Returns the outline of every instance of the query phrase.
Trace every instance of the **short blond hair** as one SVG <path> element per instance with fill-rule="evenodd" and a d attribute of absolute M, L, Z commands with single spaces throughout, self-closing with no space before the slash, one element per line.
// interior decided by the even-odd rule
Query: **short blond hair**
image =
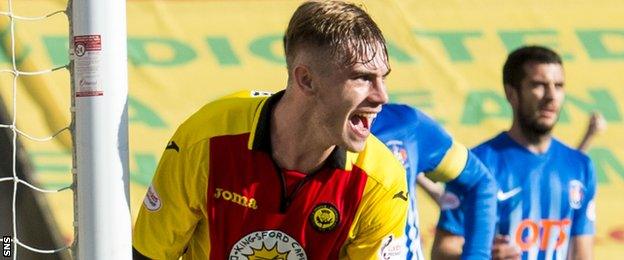
<path fill-rule="evenodd" d="M 291 18 L 283 40 L 288 70 L 290 71 L 295 58 L 301 50 L 308 51 L 319 51 L 332 62 L 340 66 L 349 66 L 359 62 L 366 63 L 374 59 L 380 49 L 383 53 L 383 58 L 387 61 L 386 41 L 380 29 L 370 16 L 360 7 L 352 3 L 341 1 L 308 1 L 299 6 Z"/>

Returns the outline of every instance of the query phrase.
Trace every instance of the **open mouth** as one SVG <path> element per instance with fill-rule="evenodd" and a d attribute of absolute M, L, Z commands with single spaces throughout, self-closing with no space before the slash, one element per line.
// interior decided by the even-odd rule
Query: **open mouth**
<path fill-rule="evenodd" d="M 359 136 L 364 138 L 368 136 L 370 132 L 370 125 L 371 127 L 373 121 L 377 114 L 378 113 L 366 113 L 362 112 L 360 113 L 354 113 L 350 118 L 350 125 L 353 131 Z"/>

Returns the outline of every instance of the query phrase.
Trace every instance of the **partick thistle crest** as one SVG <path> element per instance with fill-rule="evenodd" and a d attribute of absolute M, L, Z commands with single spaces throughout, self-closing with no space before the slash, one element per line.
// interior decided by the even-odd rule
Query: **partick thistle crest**
<path fill-rule="evenodd" d="M 316 206 L 310 215 L 309 220 L 312 227 L 318 231 L 323 232 L 329 232 L 335 229 L 338 224 L 339 224 L 340 220 L 340 216 L 338 211 L 335 206 L 329 203 L 324 203 Z"/>

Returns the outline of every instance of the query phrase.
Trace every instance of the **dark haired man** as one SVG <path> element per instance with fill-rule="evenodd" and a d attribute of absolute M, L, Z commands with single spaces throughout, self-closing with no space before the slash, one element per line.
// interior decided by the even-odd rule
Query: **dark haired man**
<path fill-rule="evenodd" d="M 552 50 L 538 46 L 529 46 L 517 49 L 509 55 L 503 69 L 503 80 L 506 97 L 513 110 L 513 121 L 510 129 L 483 143 L 472 150 L 491 171 L 498 183 L 498 218 L 492 253 L 493 259 L 591 259 L 595 216 L 594 198 L 596 186 L 596 178 L 591 161 L 586 155 L 565 145 L 550 134 L 556 124 L 565 94 L 564 87 L 565 79 L 561 58 Z M 462 227 L 463 216 L 459 209 L 443 210 L 438 225 L 433 251 L 434 257 L 445 259 L 460 254 L 464 231 Z M 447 192 L 454 192 L 454 186 L 448 185 Z"/>

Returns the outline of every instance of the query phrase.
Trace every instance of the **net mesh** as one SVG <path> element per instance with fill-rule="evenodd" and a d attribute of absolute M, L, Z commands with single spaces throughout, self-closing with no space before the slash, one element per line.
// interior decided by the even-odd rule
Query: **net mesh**
<path fill-rule="evenodd" d="M 24 179 L 20 178 L 17 171 L 17 140 L 18 136 L 37 142 L 47 142 L 52 140 L 57 136 L 65 131 L 70 131 L 71 124 L 60 129 L 48 136 L 41 137 L 32 135 L 19 129 L 16 123 L 19 113 L 17 104 L 18 96 L 18 81 L 23 77 L 30 77 L 47 74 L 60 69 L 69 69 L 69 64 L 62 66 L 41 70 L 33 70 L 34 66 L 22 63 L 16 58 L 21 45 L 16 37 L 15 30 L 16 23 L 27 21 L 42 21 L 56 15 L 63 15 L 68 18 L 67 10 L 59 10 L 40 16 L 21 16 L 14 12 L 13 0 L 6 0 L 6 11 L 0 11 L 0 17 L 4 17 L 9 18 L 0 22 L 0 27 L 5 28 L 7 36 L 3 43 L 6 51 L 11 60 L 11 65 L 9 69 L 4 69 L 0 70 L 0 74 L 9 74 L 12 78 L 11 95 L 12 105 L 12 109 L 10 113 L 10 122 L 0 122 L 0 128 L 9 130 L 11 134 L 12 155 L 11 153 L 12 176 L 8 177 L 0 178 L 0 182 L 13 182 L 11 209 L 12 219 L 12 229 L 13 237 L 11 242 L 13 243 L 12 252 L 13 259 L 17 259 L 17 253 L 19 248 L 23 248 L 34 252 L 45 254 L 52 254 L 69 249 L 72 245 L 67 245 L 60 248 L 52 249 L 46 249 L 36 248 L 20 241 L 20 234 L 18 228 L 18 215 L 16 211 L 18 186 L 23 185 L 35 191 L 45 193 L 54 193 L 69 189 L 73 189 L 73 184 L 69 186 L 52 190 L 40 188 Z"/>

